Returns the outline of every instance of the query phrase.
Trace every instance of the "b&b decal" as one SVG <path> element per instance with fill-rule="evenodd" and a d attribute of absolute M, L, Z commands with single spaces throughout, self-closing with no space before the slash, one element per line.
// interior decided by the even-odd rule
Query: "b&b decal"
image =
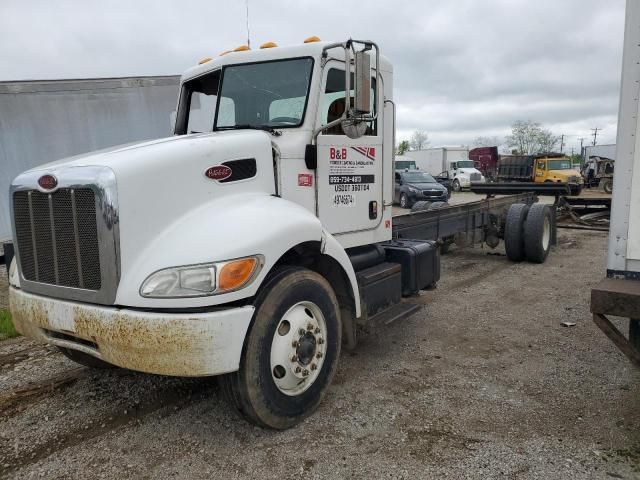
<path fill-rule="evenodd" d="M 339 159 L 346 160 L 347 158 L 347 149 L 345 148 L 338 148 L 330 147 L 330 159 L 333 160 Z"/>
<path fill-rule="evenodd" d="M 365 156 L 371 160 L 375 160 L 375 147 L 370 147 L 361 146 L 357 147 L 351 147 L 352 149 Z"/>

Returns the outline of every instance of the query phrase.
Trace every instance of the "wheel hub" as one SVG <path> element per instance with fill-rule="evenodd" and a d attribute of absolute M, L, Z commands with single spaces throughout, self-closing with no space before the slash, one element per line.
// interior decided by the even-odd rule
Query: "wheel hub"
<path fill-rule="evenodd" d="M 274 333 L 271 350 L 271 365 L 272 377 L 276 386 L 281 392 L 291 396 L 301 394 L 316 380 L 325 359 L 327 327 L 321 310 L 314 303 L 304 301 L 292 306 L 283 316 Z"/>

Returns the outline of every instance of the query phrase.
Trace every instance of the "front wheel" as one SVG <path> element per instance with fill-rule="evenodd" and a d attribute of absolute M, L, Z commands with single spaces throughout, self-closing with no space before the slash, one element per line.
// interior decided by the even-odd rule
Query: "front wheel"
<path fill-rule="evenodd" d="M 333 378 L 340 352 L 341 340 L 341 328 L 338 303 L 334 291 L 324 277 L 307 269 L 288 267 L 278 271 L 266 282 L 256 300 L 254 317 L 245 342 L 239 371 L 220 378 L 223 392 L 232 405 L 247 420 L 260 426 L 276 429 L 286 429 L 298 424 L 318 407 Z"/>
<path fill-rule="evenodd" d="M 400 207 L 403 208 L 410 208 L 409 201 L 407 195 L 404 193 L 403 192 L 400 196 Z"/>
<path fill-rule="evenodd" d="M 102 369 L 110 369 L 117 368 L 116 366 L 99 359 L 83 352 L 71 349 L 60 347 L 58 347 L 59 350 L 63 355 L 77 364 L 91 368 Z"/>
<path fill-rule="evenodd" d="M 453 182 L 452 187 L 453 191 L 456 192 L 460 192 L 462 189 L 461 185 L 459 181 L 460 180 L 455 179 Z"/>
<path fill-rule="evenodd" d="M 602 187 L 605 193 L 612 193 L 613 187 L 613 180 L 611 179 L 605 179 L 603 182 L 603 187 Z"/>

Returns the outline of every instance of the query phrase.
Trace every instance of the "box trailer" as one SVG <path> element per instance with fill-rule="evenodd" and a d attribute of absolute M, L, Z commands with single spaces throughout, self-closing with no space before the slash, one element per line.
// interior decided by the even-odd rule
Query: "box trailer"
<path fill-rule="evenodd" d="M 640 124 L 638 120 L 638 85 L 640 81 L 640 4 L 635 0 L 627 0 L 626 11 L 621 84 L 617 136 L 616 163 L 614 176 L 607 258 L 606 278 L 593 288 L 591 294 L 591 310 L 595 322 L 635 365 L 640 366 L 640 146 L 636 143 L 640 135 Z M 628 339 L 607 316 L 615 316 L 629 319 Z"/>
<path fill-rule="evenodd" d="M 470 187 L 471 182 L 484 182 L 485 178 L 468 157 L 469 152 L 467 148 L 463 147 L 441 147 L 408 152 L 415 161 L 418 168 L 427 172 L 434 176 L 444 177 L 449 180 L 454 191 L 460 191 L 461 189 Z"/>

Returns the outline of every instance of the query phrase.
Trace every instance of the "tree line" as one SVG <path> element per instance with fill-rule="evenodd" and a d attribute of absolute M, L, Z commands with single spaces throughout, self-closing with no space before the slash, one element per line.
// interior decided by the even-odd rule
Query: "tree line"
<path fill-rule="evenodd" d="M 518 120 L 512 124 L 511 133 L 502 141 L 496 136 L 479 136 L 474 141 L 472 147 L 500 146 L 509 153 L 520 155 L 526 155 L 552 152 L 559 147 L 561 138 L 542 126 L 539 122 Z M 403 140 L 397 146 L 397 154 L 401 155 L 409 151 L 426 149 L 429 145 L 428 135 L 426 131 L 422 130 L 415 130 L 409 140 Z"/>

